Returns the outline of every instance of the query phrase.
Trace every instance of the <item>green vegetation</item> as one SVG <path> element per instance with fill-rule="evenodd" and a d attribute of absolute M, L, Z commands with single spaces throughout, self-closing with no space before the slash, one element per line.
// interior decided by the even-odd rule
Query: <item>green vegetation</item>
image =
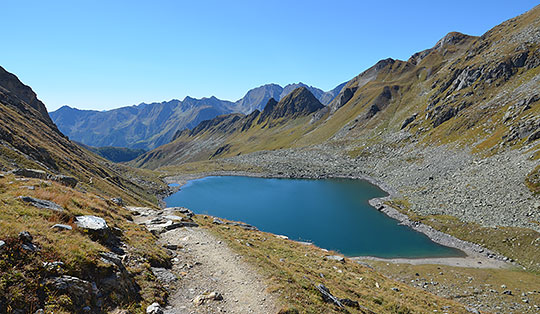
<path fill-rule="evenodd" d="M 115 162 L 125 162 L 130 161 L 147 152 L 143 149 L 134 149 L 123 147 L 113 147 L 109 146 L 103 147 L 95 147 L 79 144 L 94 153 L 108 160 Z"/>

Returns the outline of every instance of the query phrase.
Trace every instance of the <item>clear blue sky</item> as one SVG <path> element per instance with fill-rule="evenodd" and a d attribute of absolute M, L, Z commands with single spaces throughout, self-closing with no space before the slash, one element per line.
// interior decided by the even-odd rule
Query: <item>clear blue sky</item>
<path fill-rule="evenodd" d="M 188 95 L 199 98 L 214 95 L 220 99 L 237 100 L 249 89 L 267 83 L 285 84 L 300 81 L 328 90 L 353 77 L 383 58 L 407 59 L 413 53 L 433 46 L 442 36 L 453 30 L 478 36 L 505 20 L 530 10 L 538 2 L 529 0 L 453 1 L 242 1 L 133 1 L 46 1 L 4 0 L 1 4 L 3 30 L 1 35 L 0 64 L 34 89 L 51 111 L 64 104 L 85 109 L 107 109 L 146 102 L 181 99 Z"/>

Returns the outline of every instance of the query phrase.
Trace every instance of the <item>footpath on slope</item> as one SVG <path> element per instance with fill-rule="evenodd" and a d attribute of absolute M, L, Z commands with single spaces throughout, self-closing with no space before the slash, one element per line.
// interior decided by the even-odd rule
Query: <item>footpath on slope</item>
<path fill-rule="evenodd" d="M 135 213 L 134 219 L 136 223 L 144 225 L 155 234 L 159 235 L 158 243 L 171 251 L 174 257 L 172 261 L 173 265 L 171 269 L 153 268 L 154 273 L 162 283 L 170 287 L 169 304 L 163 308 L 163 313 L 217 313 L 221 312 L 232 313 L 277 313 L 279 308 L 276 296 L 267 291 L 267 287 L 264 283 L 264 278 L 255 271 L 252 267 L 242 260 L 242 256 L 235 253 L 224 243 L 204 229 L 199 228 L 185 217 L 178 216 L 179 210 L 188 217 L 193 214 L 189 210 L 182 208 L 167 208 L 163 210 L 155 210 L 148 208 L 132 207 L 128 208 Z"/>

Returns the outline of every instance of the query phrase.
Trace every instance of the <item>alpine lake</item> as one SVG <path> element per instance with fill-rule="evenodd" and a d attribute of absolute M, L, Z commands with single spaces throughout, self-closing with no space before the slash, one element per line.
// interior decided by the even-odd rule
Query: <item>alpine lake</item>
<path fill-rule="evenodd" d="M 369 199 L 388 195 L 376 186 L 364 180 L 342 179 L 325 179 L 321 180 L 264 178 L 233 176 L 212 176 L 190 181 L 181 187 L 179 191 L 165 199 L 168 207 L 186 207 L 198 214 L 204 214 L 247 223 L 252 225 L 263 231 L 286 236 L 293 240 L 310 242 L 322 248 L 337 251 L 347 256 L 373 256 L 387 258 L 455 257 L 465 255 L 459 250 L 432 242 L 427 236 L 406 226 L 378 211 L 367 203 Z"/>

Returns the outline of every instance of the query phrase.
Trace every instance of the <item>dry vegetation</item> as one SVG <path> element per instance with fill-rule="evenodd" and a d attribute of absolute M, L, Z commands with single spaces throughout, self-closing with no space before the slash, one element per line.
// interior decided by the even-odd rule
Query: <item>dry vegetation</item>
<path fill-rule="evenodd" d="M 436 310 L 442 313 L 467 313 L 464 307 L 457 303 L 411 287 L 391 279 L 369 268 L 354 261 L 347 259 L 344 263 L 325 259 L 326 255 L 337 254 L 333 252 L 328 252 L 317 247 L 279 238 L 272 234 L 256 231 L 245 230 L 239 227 L 218 225 L 212 224 L 212 219 L 205 216 L 197 216 L 196 221 L 211 232 L 226 241 L 230 247 L 245 257 L 247 261 L 258 267 L 268 279 L 269 289 L 280 294 L 282 303 L 288 306 L 288 313 L 340 313 L 340 309 L 324 301 L 313 284 L 324 284 L 338 298 L 348 298 L 359 302 L 362 308 L 346 307 L 350 313 L 404 313 L 432 313 Z"/>
<path fill-rule="evenodd" d="M 61 295 L 49 290 L 43 283 L 46 277 L 61 275 L 69 275 L 90 281 L 94 281 L 107 274 L 111 265 L 101 261 L 99 257 L 101 252 L 109 252 L 108 248 L 93 239 L 74 224 L 74 217 L 80 215 L 94 215 L 104 218 L 110 228 L 119 228 L 121 232 L 120 239 L 128 245 L 128 254 L 139 257 L 141 262 L 130 264 L 128 268 L 140 290 L 138 295 L 126 297 L 120 294 L 109 296 L 105 307 L 111 309 L 116 306 L 131 309 L 136 312 L 142 311 L 143 305 L 156 299 L 163 301 L 166 296 L 165 292 L 155 281 L 149 270 L 150 265 L 166 265 L 169 257 L 164 250 L 155 245 L 156 238 L 142 227 L 130 222 L 130 215 L 126 210 L 94 194 L 79 192 L 54 182 L 35 179 L 18 178 L 12 175 L 8 175 L 0 179 L 0 200 L 2 209 L 0 213 L 0 238 L 6 242 L 6 246 L 0 250 L 0 295 L 8 313 L 14 309 L 24 309 L 29 313 L 41 308 L 58 313 L 75 311 L 73 303 L 68 295 Z M 29 196 L 54 202 L 65 208 L 64 213 L 34 207 L 17 199 L 18 196 Z M 33 242 L 41 250 L 34 252 L 21 249 L 18 233 L 26 230 L 34 237 Z M 58 231 L 50 227 L 57 223 L 70 225 L 74 229 L 70 231 Z M 49 269 L 43 263 L 60 261 L 65 264 L 59 268 Z"/>

